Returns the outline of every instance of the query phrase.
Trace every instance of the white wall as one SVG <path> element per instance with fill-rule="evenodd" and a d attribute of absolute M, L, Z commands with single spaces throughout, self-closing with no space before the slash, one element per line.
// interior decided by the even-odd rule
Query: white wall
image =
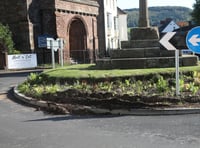
<path fill-rule="evenodd" d="M 128 40 L 127 25 L 127 15 L 125 14 L 117 16 L 119 17 L 119 40 L 122 41 L 127 41 Z"/>
<path fill-rule="evenodd" d="M 118 26 L 118 20 L 114 20 L 117 19 L 118 19 L 117 12 L 117 0 L 104 0 L 104 8 L 105 24 L 105 31 L 106 47 L 107 52 L 110 49 L 115 49 L 119 48 L 119 32 L 118 27 L 116 29 L 115 25 L 116 26 L 114 22 L 116 22 Z M 108 27 L 108 22 L 111 26 Z"/>

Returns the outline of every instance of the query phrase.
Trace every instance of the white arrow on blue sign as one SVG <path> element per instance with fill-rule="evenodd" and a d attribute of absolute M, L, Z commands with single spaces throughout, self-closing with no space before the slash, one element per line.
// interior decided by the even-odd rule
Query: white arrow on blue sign
<path fill-rule="evenodd" d="M 186 39 L 186 43 L 189 49 L 196 53 L 200 54 L 200 27 L 196 27 L 194 28 L 188 32 Z"/>

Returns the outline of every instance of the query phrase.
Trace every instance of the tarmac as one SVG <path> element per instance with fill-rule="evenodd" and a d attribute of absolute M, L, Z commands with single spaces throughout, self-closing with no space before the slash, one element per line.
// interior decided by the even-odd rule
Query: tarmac
<path fill-rule="evenodd" d="M 32 69 L 18 70 L 4 70 L 0 69 L 0 77 L 11 75 L 15 74 L 26 73 L 37 72 L 41 72 L 45 69 Z"/>
<path fill-rule="evenodd" d="M 60 114 L 72 114 L 70 113 L 75 112 L 77 113 L 83 111 L 87 113 L 91 113 L 97 115 L 107 114 L 110 115 L 129 115 L 142 116 L 161 115 L 174 115 L 193 114 L 200 114 L 200 108 L 162 108 L 142 109 L 128 109 L 130 110 L 122 109 L 116 109 L 112 110 L 87 106 L 75 107 L 69 105 L 68 109 L 66 109 L 66 105 L 60 104 L 52 102 L 46 101 L 42 101 L 29 97 L 26 96 L 20 93 L 17 89 L 17 87 L 13 88 L 13 94 L 17 100 L 21 101 L 25 103 L 30 106 L 30 105 L 35 107 L 38 108 L 44 108 L 48 110 L 59 110 L 60 112 Z M 27 70 L 0 70 L 0 77 L 2 77 L 10 75 L 22 73 L 41 72 L 44 70 L 42 69 L 29 69 Z"/>

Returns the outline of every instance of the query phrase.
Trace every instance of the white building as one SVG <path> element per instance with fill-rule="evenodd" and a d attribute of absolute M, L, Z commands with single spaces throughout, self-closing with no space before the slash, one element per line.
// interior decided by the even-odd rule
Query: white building
<path fill-rule="evenodd" d="M 119 44 L 119 38 L 118 21 L 117 4 L 117 0 L 104 0 L 104 8 L 105 24 L 105 32 L 106 44 L 106 48 L 107 50 L 112 49 L 117 49 Z"/>
<path fill-rule="evenodd" d="M 128 33 L 127 28 L 127 13 L 126 13 L 122 10 L 119 8 L 118 9 L 118 20 L 119 24 L 118 22 L 119 30 L 119 40 L 122 41 L 127 41 L 128 39 L 128 35 L 127 31 Z"/>
<path fill-rule="evenodd" d="M 99 7 L 98 25 L 98 29 L 99 49 L 99 53 L 100 57 L 107 56 L 109 56 L 109 51 L 113 49 L 119 49 L 120 47 L 120 41 L 128 40 L 127 39 L 127 15 L 123 12 L 122 14 L 122 9 L 120 12 L 117 6 L 117 0 L 98 0 L 100 8 Z"/>

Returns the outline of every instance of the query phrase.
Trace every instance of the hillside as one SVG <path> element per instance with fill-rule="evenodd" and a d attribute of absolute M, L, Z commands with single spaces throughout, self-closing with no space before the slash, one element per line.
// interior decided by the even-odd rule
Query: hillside
<path fill-rule="evenodd" d="M 166 6 L 164 7 L 149 7 L 149 11 L 150 21 L 151 25 L 153 25 L 155 26 L 159 24 L 161 20 L 165 20 L 167 18 L 171 18 L 176 21 L 187 21 L 191 20 L 191 18 L 190 14 L 192 11 L 193 10 L 185 7 L 170 6 Z M 128 14 L 128 27 L 136 27 L 138 26 L 138 22 L 139 12 L 137 8 L 132 8 L 134 9 L 127 9 L 123 10 Z"/>

